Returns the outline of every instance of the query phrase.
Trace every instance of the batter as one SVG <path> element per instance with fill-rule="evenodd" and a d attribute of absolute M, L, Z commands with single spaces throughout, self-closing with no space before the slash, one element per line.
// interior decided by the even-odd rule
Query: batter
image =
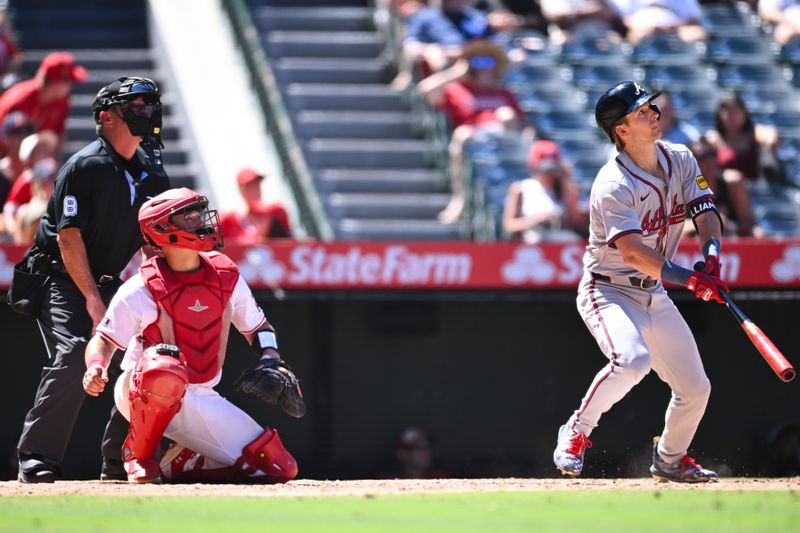
<path fill-rule="evenodd" d="M 691 289 L 698 298 L 724 303 L 718 291 L 729 289 L 720 278 L 720 247 L 721 223 L 711 191 L 690 151 L 684 146 L 661 142 L 660 111 L 651 101 L 659 95 L 647 92 L 636 82 L 626 81 L 608 90 L 598 100 L 595 111 L 597 123 L 617 147 L 619 153 L 602 167 L 593 184 L 590 202 L 590 238 L 584 258 L 584 274 L 578 290 L 577 305 L 582 318 L 609 362 L 595 377 L 577 409 L 559 431 L 554 463 L 564 475 L 577 476 L 582 472 L 585 450 L 592 446 L 588 438 L 602 415 L 621 399 L 652 369 L 673 390 L 661 436 L 654 439 L 651 473 L 655 479 L 682 482 L 703 482 L 717 479 L 715 473 L 700 466 L 686 454 L 707 405 L 710 388 L 693 335 L 662 285 L 662 280 Z M 696 225 L 706 260 L 703 272 L 693 272 L 672 263 L 687 215 Z"/>

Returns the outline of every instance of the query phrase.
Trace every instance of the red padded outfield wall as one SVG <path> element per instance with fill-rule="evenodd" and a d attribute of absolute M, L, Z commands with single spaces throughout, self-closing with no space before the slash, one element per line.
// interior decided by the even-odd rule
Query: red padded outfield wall
<path fill-rule="evenodd" d="M 517 243 L 482 244 L 461 242 L 423 243 L 276 241 L 268 246 L 242 247 L 226 247 L 224 252 L 237 262 L 243 276 L 254 290 L 277 285 L 285 289 L 437 289 L 562 289 L 575 288 L 582 274 L 583 245 L 578 243 L 532 245 Z M 800 288 L 800 238 L 787 239 L 748 239 L 728 240 L 723 243 L 723 276 L 730 286 L 740 288 Z M 26 249 L 22 247 L 6 245 L 0 247 L 0 287 L 6 288 L 11 278 L 13 264 L 21 258 Z M 687 239 L 678 250 L 676 262 L 689 268 L 702 257 L 696 242 Z M 130 275 L 137 266 L 131 264 L 125 274 Z"/>

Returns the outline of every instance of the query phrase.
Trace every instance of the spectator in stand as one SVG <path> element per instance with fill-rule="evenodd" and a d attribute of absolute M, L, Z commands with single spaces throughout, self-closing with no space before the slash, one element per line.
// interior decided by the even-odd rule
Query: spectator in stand
<path fill-rule="evenodd" d="M 19 150 L 22 140 L 33 132 L 33 127 L 25 114 L 20 112 L 13 112 L 7 116 L 0 129 L 0 144 L 4 143 L 8 148 L 8 155 L 0 159 L 0 214 L 4 207 L 14 183 L 24 171 L 24 165 L 19 155 Z M 0 235 L 6 235 L 5 217 L 0 215 Z"/>
<path fill-rule="evenodd" d="M 578 190 L 571 178 L 570 168 L 563 161 L 557 144 L 549 140 L 539 140 L 532 145 L 529 155 L 528 166 L 531 172 L 531 177 L 512 184 L 507 193 L 503 216 L 503 231 L 514 238 L 520 238 L 527 243 L 536 243 L 544 241 L 568 241 L 582 239 L 578 232 L 588 233 L 588 228 L 581 228 L 582 218 L 578 205 Z"/>
<path fill-rule="evenodd" d="M 675 114 L 672 97 L 668 90 L 662 90 L 660 94 L 654 101 L 661 113 L 659 121 L 663 134 L 661 138 L 665 141 L 676 144 L 688 145 L 692 142 L 697 141 L 700 137 L 700 132 L 692 125 L 684 121 L 679 120 Z"/>
<path fill-rule="evenodd" d="M 607 37 L 613 40 L 621 40 L 621 36 L 616 32 L 615 25 L 619 22 L 615 9 L 609 0 L 548 0 L 542 3 L 543 13 L 550 22 L 553 28 L 550 33 L 551 39 L 556 44 L 592 37 Z"/>
<path fill-rule="evenodd" d="M 379 30 L 389 25 L 390 18 L 394 12 L 401 22 L 395 28 L 393 46 L 398 50 L 402 50 L 406 35 L 406 27 L 408 19 L 417 12 L 428 6 L 428 0 L 376 0 L 376 19 Z M 413 78 L 411 70 L 412 66 L 407 60 L 399 60 L 398 65 L 398 72 L 391 85 L 396 91 L 405 91 L 409 86 Z"/>
<path fill-rule="evenodd" d="M 14 40 L 11 26 L 8 19 L 6 10 L 2 9 L 0 15 L 0 90 L 5 90 L 19 80 L 19 71 L 23 57 L 22 51 Z"/>
<path fill-rule="evenodd" d="M 251 168 L 243 168 L 236 177 L 239 190 L 246 207 L 244 213 L 236 212 L 229 212 L 221 215 L 221 225 L 224 238 L 227 244 L 247 245 L 262 244 L 271 239 L 282 238 L 290 238 L 292 234 L 287 212 L 283 205 L 277 202 L 266 205 L 262 200 L 261 183 L 265 176 Z"/>
<path fill-rule="evenodd" d="M 464 146 L 480 132 L 489 132 L 518 135 L 521 131 L 523 136 L 532 140 L 534 135 L 532 128 L 525 123 L 525 116 L 514 94 L 502 87 L 501 80 L 509 61 L 502 49 L 487 40 L 477 40 L 469 43 L 458 61 L 451 67 L 420 82 L 419 89 L 432 106 L 442 109 L 447 115 L 453 129 L 449 149 L 449 172 L 452 191 L 452 197 L 447 207 L 439 215 L 439 220 L 446 224 L 455 223 L 460 217 L 465 203 Z"/>
<path fill-rule="evenodd" d="M 22 111 L 29 116 L 36 132 L 48 130 L 54 132 L 58 139 L 58 152 L 60 152 L 64 137 L 66 120 L 69 112 L 69 99 L 73 83 L 83 83 L 87 77 L 86 69 L 76 64 L 71 53 L 63 52 L 52 52 L 43 59 L 34 78 L 17 83 L 0 96 L 0 124 L 4 121 L 7 115 L 14 111 Z"/>
<path fill-rule="evenodd" d="M 647 37 L 656 34 L 675 34 L 684 41 L 691 42 L 707 39 L 707 34 L 701 23 L 702 12 L 697 0 L 612 0 L 627 30 L 627 39 L 632 44 L 637 44 Z"/>
<path fill-rule="evenodd" d="M 800 425 L 795 421 L 782 423 L 773 428 L 768 435 L 768 441 L 767 445 L 770 464 L 773 470 L 771 475 L 782 477 L 795 477 L 800 476 Z"/>
<path fill-rule="evenodd" d="M 441 5 L 433 5 L 417 11 L 409 17 L 403 47 L 404 56 L 410 64 L 419 65 L 423 76 L 440 71 L 449 66 L 453 61 L 461 56 L 465 44 L 473 40 L 489 38 L 495 33 L 485 12 L 468 6 L 468 0 L 441 0 Z"/>
<path fill-rule="evenodd" d="M 717 150 L 718 162 L 723 171 L 726 184 L 739 180 L 755 181 L 761 179 L 774 182 L 780 182 L 784 180 L 783 172 L 775 154 L 779 140 L 777 129 L 772 125 L 755 124 L 742 99 L 735 93 L 731 92 L 721 98 L 715 116 L 715 130 L 709 132 L 705 135 Z"/>
<path fill-rule="evenodd" d="M 47 130 L 27 136 L 20 145 L 20 158 L 25 166 L 25 170 L 15 181 L 3 207 L 3 216 L 5 220 L 6 229 L 8 233 L 15 234 L 16 212 L 20 206 L 29 202 L 32 198 L 31 183 L 33 172 L 33 168 L 39 161 L 49 158 L 56 158 L 58 146 L 57 135 Z"/>
<path fill-rule="evenodd" d="M 401 479 L 440 479 L 449 477 L 448 473 L 434 466 L 434 457 L 432 437 L 428 433 L 416 428 L 407 428 L 400 434 L 396 450 L 396 456 L 401 465 L 401 469 L 394 477 Z"/>
<path fill-rule="evenodd" d="M 2 128 L 0 131 L 2 143 L 7 149 L 7 155 L 0 160 L 0 170 L 13 184 L 26 168 L 20 157 L 20 146 L 24 138 L 34 133 L 34 128 L 28 116 L 24 112 L 14 111 L 6 116 L 2 123 Z"/>
<path fill-rule="evenodd" d="M 14 236 L 14 244 L 31 245 L 34 241 L 34 237 L 39 225 L 39 221 L 46 211 L 48 201 L 53 192 L 55 182 L 55 178 L 59 168 L 58 162 L 52 158 L 46 158 L 37 162 L 31 170 L 31 189 L 32 199 L 18 208 L 15 215 Z"/>
<path fill-rule="evenodd" d="M 778 44 L 785 45 L 800 34 L 800 2 L 796 0 L 760 0 L 758 3 L 758 13 L 761 18 L 773 26 L 773 37 Z"/>
<path fill-rule="evenodd" d="M 479 0 L 473 6 L 488 13 L 489 24 L 494 29 L 501 32 L 512 32 L 518 30 L 534 30 L 547 34 L 547 21 L 543 15 L 539 1 L 529 0 Z"/>
<path fill-rule="evenodd" d="M 718 212 L 723 222 L 723 229 L 726 235 L 751 236 L 762 237 L 764 233 L 763 229 L 755 225 L 755 218 L 748 188 L 744 180 L 738 177 L 734 173 L 722 171 L 717 160 L 717 152 L 714 147 L 705 137 L 701 138 L 687 145 L 695 156 L 700 170 L 714 194 Z M 692 221 L 687 219 L 684 228 L 684 235 L 696 235 L 696 229 Z"/>

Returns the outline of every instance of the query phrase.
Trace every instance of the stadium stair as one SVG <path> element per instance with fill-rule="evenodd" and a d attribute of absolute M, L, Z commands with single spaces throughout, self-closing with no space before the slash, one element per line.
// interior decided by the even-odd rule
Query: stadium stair
<path fill-rule="evenodd" d="M 373 10 L 366 0 L 250 0 L 248 4 L 268 58 L 275 73 L 297 137 L 338 239 L 369 240 L 447 240 L 460 238 L 463 230 L 460 225 L 441 225 L 437 219 L 438 212 L 445 207 L 449 199 L 443 172 L 435 167 L 436 152 L 432 142 L 423 138 L 404 96 L 388 86 L 395 72 L 382 54 L 383 42 L 372 21 Z"/>
<path fill-rule="evenodd" d="M 165 148 L 162 152 L 163 162 L 174 186 L 195 187 L 195 171 L 189 160 L 189 145 L 182 131 L 186 124 L 171 104 L 175 95 L 164 83 L 157 68 L 156 53 L 150 46 L 148 34 L 146 0 L 69 0 L 12 0 L 9 8 L 17 38 L 24 51 L 23 73 L 25 77 L 33 77 L 41 60 L 51 51 L 64 50 L 73 53 L 77 62 L 88 69 L 88 81 L 73 87 L 63 156 L 66 159 L 96 137 L 91 104 L 99 88 L 124 75 L 133 75 L 151 78 L 158 83 L 163 95 L 162 100 L 165 106 L 163 136 Z"/>

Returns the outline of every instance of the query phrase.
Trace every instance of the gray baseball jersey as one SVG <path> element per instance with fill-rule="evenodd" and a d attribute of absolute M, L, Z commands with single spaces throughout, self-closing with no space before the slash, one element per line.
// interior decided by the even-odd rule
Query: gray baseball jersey
<path fill-rule="evenodd" d="M 637 166 L 623 151 L 601 168 L 591 190 L 590 204 L 590 228 L 589 243 L 583 261 L 587 271 L 610 276 L 641 276 L 640 272 L 625 264 L 614 243 L 619 237 L 632 233 L 641 233 L 646 244 L 670 259 L 674 256 L 681 238 L 683 225 L 687 214 L 693 205 L 712 200 L 712 192 L 697 165 L 695 158 L 685 146 L 661 142 L 656 142 L 659 160 L 667 175 L 666 181 L 649 174 Z"/>
<path fill-rule="evenodd" d="M 713 204 L 713 196 L 690 151 L 685 146 L 659 142 L 655 146 L 667 180 L 652 176 L 639 167 L 624 153 L 620 153 L 600 170 L 592 188 L 590 211 L 590 240 L 584 258 L 585 273 L 578 290 L 577 305 L 581 316 L 609 362 L 596 376 L 580 404 L 567 423 L 573 430 L 589 435 L 603 414 L 622 398 L 652 369 L 669 385 L 673 392 L 659 446 L 660 457 L 670 462 L 678 461 L 685 455 L 705 409 L 710 390 L 697 347 L 689 328 L 660 283 L 644 288 L 631 284 L 629 277 L 645 277 L 641 272 L 625 264 L 614 243 L 621 236 L 633 233 L 642 233 L 644 243 L 670 259 L 676 253 L 686 215 L 703 211 Z"/>

